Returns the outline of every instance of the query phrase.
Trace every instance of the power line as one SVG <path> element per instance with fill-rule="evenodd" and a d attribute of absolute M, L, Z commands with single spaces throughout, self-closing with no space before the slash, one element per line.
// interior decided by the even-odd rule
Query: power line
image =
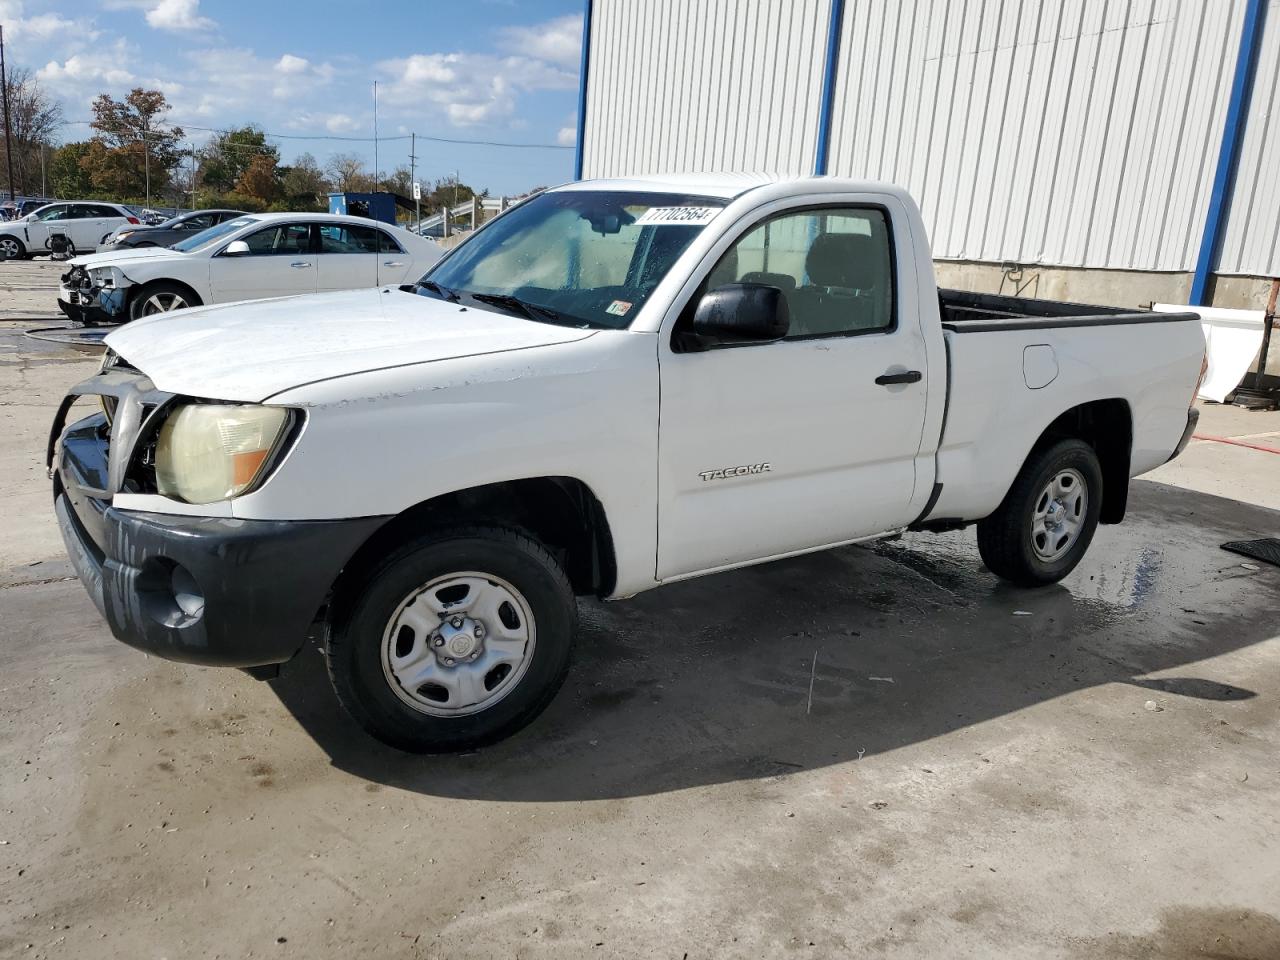
<path fill-rule="evenodd" d="M 474 145 L 504 148 L 531 149 L 573 150 L 572 146 L 556 144 L 500 141 L 459 138 L 449 138 L 426 135 L 416 135 L 417 139 L 433 142 L 457 145 Z M 331 134 L 282 134 L 265 131 L 257 131 L 265 137 L 282 140 L 355 142 L 366 143 L 374 142 L 374 137 L 362 137 Z M 205 132 L 218 134 L 228 132 L 226 128 L 216 128 L 169 123 L 173 126 L 179 126 L 185 131 Z M 382 136 L 376 138 L 378 142 L 410 140 L 413 134 Z M 82 120 L 65 121 L 69 125 L 92 125 L 94 121 Z"/>

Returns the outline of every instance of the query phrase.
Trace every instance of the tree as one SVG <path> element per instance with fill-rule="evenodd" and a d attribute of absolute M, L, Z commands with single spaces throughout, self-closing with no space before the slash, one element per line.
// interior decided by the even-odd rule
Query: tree
<path fill-rule="evenodd" d="M 280 185 L 277 176 L 275 157 L 265 154 L 254 156 L 236 184 L 236 192 L 256 199 L 269 206 L 279 195 Z"/>
<path fill-rule="evenodd" d="M 327 168 L 338 191 L 345 192 L 367 192 L 373 189 L 373 178 L 365 171 L 363 160 L 356 154 L 336 154 L 330 158 Z"/>
<path fill-rule="evenodd" d="M 89 197 L 92 193 L 93 187 L 88 170 L 83 163 L 92 145 L 88 142 L 72 142 L 57 148 L 50 155 L 48 174 L 50 187 L 55 196 L 67 199 Z"/>
<path fill-rule="evenodd" d="M 95 188 L 122 197 L 139 197 L 166 184 L 170 173 L 180 161 L 180 145 L 185 135 L 180 127 L 162 128 L 169 104 L 161 91 L 134 88 L 121 102 L 101 93 L 92 104 L 94 118 L 91 125 L 97 133 L 88 156 L 84 160 Z"/>
<path fill-rule="evenodd" d="M 424 193 L 423 206 L 432 209 L 447 206 L 456 206 L 478 195 L 474 189 L 463 183 L 455 177 L 436 180 L 432 189 L 428 195 Z"/>
<path fill-rule="evenodd" d="M 49 98 L 34 75 L 27 69 L 19 68 L 8 72 L 7 82 L 13 150 L 14 188 L 18 194 L 38 193 L 42 187 L 40 175 L 43 151 L 47 159 L 56 132 L 63 122 L 62 106 L 57 102 Z M 8 148 L 7 143 L 0 143 L 0 174 L 8 175 L 4 156 Z"/>
<path fill-rule="evenodd" d="M 402 165 L 395 168 L 390 175 L 384 174 L 380 177 L 380 189 L 406 197 L 410 197 L 412 193 L 412 178 L 410 169 L 406 166 Z"/>
<path fill-rule="evenodd" d="M 303 153 L 289 166 L 279 168 L 282 198 L 278 203 L 284 203 L 287 209 L 305 211 L 322 208 L 322 195 L 328 192 L 330 187 L 314 157 L 309 153 Z"/>
<path fill-rule="evenodd" d="M 270 158 L 273 167 L 279 163 L 279 149 L 267 144 L 265 132 L 254 126 L 250 125 L 221 132 L 214 137 L 202 152 L 200 172 L 201 180 L 207 188 L 220 192 L 231 190 L 242 178 L 255 158 L 261 155 Z"/>

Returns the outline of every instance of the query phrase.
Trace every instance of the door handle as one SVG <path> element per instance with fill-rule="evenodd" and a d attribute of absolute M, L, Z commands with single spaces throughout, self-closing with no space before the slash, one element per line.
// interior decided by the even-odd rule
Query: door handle
<path fill-rule="evenodd" d="M 383 265 L 389 267 L 403 267 L 404 263 L 400 261 L 384 261 Z"/>
<path fill-rule="evenodd" d="M 898 373 L 889 373 L 883 374 L 875 378 L 875 383 L 882 386 L 902 384 L 907 384 L 919 382 L 923 376 L 920 371 L 912 370 Z"/>
<path fill-rule="evenodd" d="M 297 269 L 310 268 L 310 262 L 300 261 L 297 261 L 290 263 L 290 267 Z"/>

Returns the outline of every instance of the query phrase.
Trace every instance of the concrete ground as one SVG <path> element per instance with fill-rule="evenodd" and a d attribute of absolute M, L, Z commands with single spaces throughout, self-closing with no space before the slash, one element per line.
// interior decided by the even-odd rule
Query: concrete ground
<path fill-rule="evenodd" d="M 530 730 L 477 755 L 406 757 L 368 740 L 337 707 L 312 644 L 274 681 L 153 660 L 114 641 L 63 561 L 41 462 L 46 426 L 65 387 L 94 370 L 90 354 L 21 337 L 22 322 L 0 329 L 0 869 L 0 957 L 625 957 L 1278 958 L 1280 951 L 1280 570 L 1220 550 L 1222 541 L 1280 535 L 1280 457 L 1262 450 L 1198 440 L 1180 460 L 1135 483 L 1127 522 L 1101 529 L 1086 560 L 1064 584 L 1037 592 L 1007 588 L 982 571 L 970 531 L 814 555 L 661 589 L 620 604 L 584 603 L 580 654 L 562 693 Z M 1201 432 L 1279 447 L 1280 416 L 1207 407 Z"/>

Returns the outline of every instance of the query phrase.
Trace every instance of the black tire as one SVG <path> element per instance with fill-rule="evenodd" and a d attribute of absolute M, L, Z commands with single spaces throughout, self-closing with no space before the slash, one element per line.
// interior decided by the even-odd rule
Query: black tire
<path fill-rule="evenodd" d="M 155 298 L 161 299 L 173 297 L 180 298 L 186 307 L 194 307 L 202 305 L 200 298 L 184 285 L 170 281 L 159 281 L 147 284 L 134 294 L 129 304 L 129 320 L 136 320 L 142 317 L 170 311 L 159 311 L 145 312 L 148 304 Z"/>
<path fill-rule="evenodd" d="M 404 545 L 367 572 L 337 611 L 324 649 L 332 686 L 345 709 L 370 735 L 395 748 L 414 753 L 437 753 L 469 750 L 501 740 L 532 722 L 554 697 L 567 675 L 577 626 L 577 608 L 572 589 L 562 567 L 543 545 L 521 532 L 500 527 L 478 526 L 438 530 Z M 478 712 L 459 716 L 435 716 L 405 702 L 406 691 L 384 671 L 383 642 L 392 620 L 410 595 L 435 579 L 463 571 L 480 573 L 500 579 L 517 589 L 533 614 L 535 641 L 523 674 L 499 700 Z"/>
<path fill-rule="evenodd" d="M 1021 470 L 999 508 L 977 524 L 977 538 L 980 555 L 987 568 L 1001 578 L 1023 587 L 1043 586 L 1060 581 L 1077 565 L 1087 550 L 1097 527 L 1103 491 L 1101 467 L 1093 447 L 1078 439 L 1066 439 L 1033 453 Z M 1054 549 L 1053 534 L 1045 544 L 1043 534 L 1034 533 L 1034 518 L 1049 483 L 1065 471 L 1074 471 L 1084 482 L 1085 502 L 1080 510 L 1078 530 L 1059 556 L 1048 558 L 1043 553 Z"/>
<path fill-rule="evenodd" d="M 7 236 L 3 238 L 4 247 L 13 252 L 8 252 L 4 249 L 0 249 L 0 261 L 12 259 L 17 260 L 27 259 L 30 255 L 25 246 L 19 238 Z"/>

